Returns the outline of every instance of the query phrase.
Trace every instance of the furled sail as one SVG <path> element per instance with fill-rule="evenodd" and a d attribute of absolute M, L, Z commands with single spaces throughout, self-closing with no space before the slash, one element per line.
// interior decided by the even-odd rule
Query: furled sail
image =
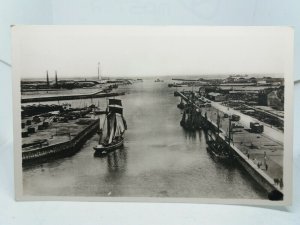
<path fill-rule="evenodd" d="M 124 133 L 125 129 L 125 124 L 124 126 L 123 118 L 120 114 L 116 114 L 116 121 L 117 127 L 116 126 L 117 130 L 118 134 L 117 132 L 116 136 L 120 136 Z"/>
<path fill-rule="evenodd" d="M 109 99 L 108 110 L 108 112 L 113 113 L 118 113 L 122 115 L 123 114 L 123 110 L 122 103 L 120 99 Z"/>
<path fill-rule="evenodd" d="M 99 134 L 99 139 L 98 143 L 100 144 L 102 142 L 102 138 L 103 136 L 102 129 Z"/>
<path fill-rule="evenodd" d="M 116 116 L 113 114 L 110 118 L 109 122 L 110 126 L 110 130 L 108 143 L 110 144 L 112 141 L 115 135 L 115 129 L 116 131 L 115 126 L 116 120 Z"/>
<path fill-rule="evenodd" d="M 115 105 L 122 106 L 122 103 L 120 99 L 109 99 L 109 105 L 108 103 L 109 107 L 111 105 Z"/>
<path fill-rule="evenodd" d="M 118 105 L 109 105 L 108 108 L 108 113 L 117 113 L 122 115 L 123 113 L 123 107 Z"/>
<path fill-rule="evenodd" d="M 123 116 L 122 114 L 122 118 L 125 130 L 127 130 L 127 123 L 124 117 Z"/>

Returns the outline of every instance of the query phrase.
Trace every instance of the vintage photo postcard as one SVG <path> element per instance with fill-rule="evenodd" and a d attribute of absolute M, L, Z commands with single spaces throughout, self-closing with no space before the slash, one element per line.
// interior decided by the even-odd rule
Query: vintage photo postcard
<path fill-rule="evenodd" d="M 12 37 L 15 174 L 16 200 L 127 201 L 178 202 L 270 205 L 288 205 L 292 203 L 293 70 L 293 29 L 289 27 L 257 27 L 133 26 L 13 26 Z"/>

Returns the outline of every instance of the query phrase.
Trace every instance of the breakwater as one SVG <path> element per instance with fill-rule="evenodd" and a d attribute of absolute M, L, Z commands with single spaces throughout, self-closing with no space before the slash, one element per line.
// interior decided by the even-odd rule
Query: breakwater
<path fill-rule="evenodd" d="M 125 95 L 125 92 L 107 93 L 100 93 L 96 92 L 98 93 L 86 94 L 82 94 L 68 95 L 50 96 L 39 97 L 23 98 L 21 99 L 21 103 L 40 102 L 56 101 L 65 100 L 84 99 L 102 98 L 109 97 L 113 97 L 123 95 Z"/>

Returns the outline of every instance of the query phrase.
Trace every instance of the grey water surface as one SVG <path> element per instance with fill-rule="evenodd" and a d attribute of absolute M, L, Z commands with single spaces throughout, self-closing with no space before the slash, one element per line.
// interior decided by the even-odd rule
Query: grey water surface
<path fill-rule="evenodd" d="M 120 86 L 118 91 L 125 91 L 126 95 L 119 97 L 123 100 L 124 112 L 128 127 L 125 136 L 124 148 L 116 151 L 103 158 L 94 157 L 93 147 L 98 143 L 98 133 L 87 141 L 81 150 L 72 157 L 60 159 L 29 168 L 23 168 L 23 181 L 24 195 L 53 196 L 91 196 L 152 197 L 187 197 L 267 199 L 267 193 L 241 168 L 235 164 L 231 165 L 215 161 L 207 151 L 206 139 L 203 131 L 187 132 L 180 126 L 181 112 L 177 107 L 180 98 L 174 96 L 174 89 L 168 88 L 166 82 L 155 82 L 149 79 L 126 86 Z M 73 107 L 91 103 L 91 99 L 68 101 Z M 101 107 L 106 107 L 106 99 L 101 99 L 99 103 Z M 95 104 L 99 100 L 93 100 Z"/>

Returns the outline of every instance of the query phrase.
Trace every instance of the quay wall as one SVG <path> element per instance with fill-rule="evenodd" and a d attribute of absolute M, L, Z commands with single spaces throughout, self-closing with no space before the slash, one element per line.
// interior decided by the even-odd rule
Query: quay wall
<path fill-rule="evenodd" d="M 225 136 L 223 134 L 219 134 L 219 135 L 225 144 L 229 145 L 230 149 L 233 154 L 234 158 L 257 183 L 267 192 L 269 196 L 268 197 L 273 195 L 273 193 L 277 193 L 275 195 L 280 197 L 273 197 L 276 198 L 280 198 L 275 200 L 282 200 L 280 196 L 284 197 L 283 196 L 283 194 L 279 187 L 275 186 L 274 181 L 274 180 L 261 170 L 257 165 L 247 158 L 247 156 L 231 143 L 229 144 L 226 140 Z M 217 131 L 217 126 L 214 122 L 209 119 L 206 119 L 207 123 L 209 123 L 209 126 L 211 130 Z M 202 116 L 202 120 L 206 118 Z"/>
<path fill-rule="evenodd" d="M 275 191 L 281 195 L 283 196 L 283 194 L 279 187 L 275 186 L 274 182 L 275 181 L 271 178 L 260 169 L 257 165 L 247 158 L 247 156 L 241 152 L 238 148 L 231 143 L 229 146 L 231 151 L 233 152 L 235 160 L 247 171 L 249 175 L 253 177 L 256 182 L 268 192 L 268 194 L 269 194 Z M 224 141 L 225 143 L 225 138 L 221 133 L 220 136 Z"/>
<path fill-rule="evenodd" d="M 237 160 L 244 169 L 254 178 L 256 182 L 262 186 L 268 193 L 272 193 L 274 191 L 280 192 L 283 195 L 282 191 L 277 187 L 274 184 L 274 183 L 273 179 L 272 179 L 261 171 L 254 163 L 246 158 L 247 157 L 243 155 L 243 153 L 240 154 L 238 149 L 237 149 L 233 146 L 231 146 L 231 148 L 235 154 Z"/>
<path fill-rule="evenodd" d="M 73 155 L 74 154 L 79 151 L 82 146 L 97 130 L 99 126 L 99 119 L 93 121 L 90 125 L 81 131 L 74 137 L 69 141 L 64 142 L 32 150 L 22 152 L 22 164 L 24 165 L 28 165 L 45 162 L 51 159 L 64 157 Z"/>
<path fill-rule="evenodd" d="M 247 156 L 231 143 L 229 144 L 226 140 L 225 136 L 223 134 L 219 134 L 220 138 L 221 137 L 225 144 L 229 145 L 230 149 L 232 152 L 236 160 L 261 187 L 268 192 L 269 198 L 275 192 L 278 197 L 280 198 L 275 200 L 281 200 L 280 196 L 284 197 L 283 196 L 283 194 L 281 190 L 274 184 L 274 180 L 271 178 L 260 169 L 257 166 L 257 165 L 247 158 Z M 213 121 L 207 118 L 207 120 L 201 113 L 201 119 L 208 125 L 206 126 L 202 126 L 215 131 L 217 130 L 217 124 Z M 174 92 L 174 95 L 182 97 L 185 100 L 191 102 L 185 95 L 180 92 Z M 197 105 L 193 104 L 194 106 L 199 108 Z"/>

